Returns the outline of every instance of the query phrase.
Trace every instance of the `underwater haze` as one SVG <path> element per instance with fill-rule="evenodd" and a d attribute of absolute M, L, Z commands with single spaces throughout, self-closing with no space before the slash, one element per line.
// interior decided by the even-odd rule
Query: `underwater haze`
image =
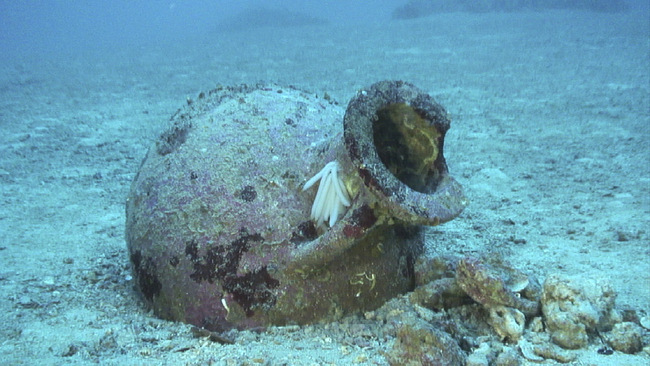
<path fill-rule="evenodd" d="M 248 24 L 238 24 L 239 29 L 256 28 L 259 24 L 279 15 L 286 15 L 288 19 L 301 17 L 319 19 L 334 23 L 362 23 L 388 20 L 392 9 L 402 2 L 394 0 L 368 2 L 339 0 L 322 2 L 310 1 L 298 1 L 292 2 L 279 0 L 267 1 L 262 0 L 232 1 L 219 0 L 213 1 L 202 0 L 192 1 L 153 1 L 137 2 L 120 0 L 100 2 L 46 1 L 37 0 L 28 3 L 15 1 L 0 1 L 0 44 L 2 52 L 38 52 L 52 50 L 67 52 L 82 52 L 88 49 L 170 42 L 200 37 L 215 30 L 225 23 L 247 12 L 260 15 L 255 19 L 248 18 Z"/>
<path fill-rule="evenodd" d="M 464 0 L 206 1 L 0 1 L 0 323 L 0 364 L 156 365 L 160 364 L 271 365 L 382 365 L 426 362 L 443 346 L 430 340 L 446 339 L 458 352 L 458 358 L 476 364 L 521 364 L 650 365 L 650 3 L 645 0 Z M 241 85 L 277 85 L 306 91 L 304 95 L 325 100 L 343 112 L 352 96 L 381 80 L 404 80 L 429 94 L 448 111 L 452 123 L 443 147 L 450 174 L 461 184 L 470 203 L 458 217 L 442 225 L 424 228 L 425 250 L 420 261 L 431 264 L 433 278 L 419 279 L 410 292 L 392 299 L 378 309 L 341 316 L 339 321 L 321 324 L 274 326 L 264 330 L 232 330 L 217 334 L 156 317 L 139 292 L 125 240 L 125 202 L 143 160 L 177 112 L 213 89 Z M 463 286 L 457 266 L 471 261 L 527 274 L 526 281 L 514 284 L 500 272 L 494 276 L 514 298 L 535 287 L 540 310 L 532 315 L 507 306 L 496 306 Z M 571 302 L 549 301 L 556 288 L 571 293 Z M 496 297 L 502 293 L 482 283 L 470 283 Z M 342 130 L 342 120 L 331 120 L 332 128 Z M 558 318 L 576 320 L 557 325 Z M 245 167 L 233 156 L 233 166 Z M 259 184 L 276 184 L 261 177 Z M 447 296 L 459 301 L 450 307 Z"/>

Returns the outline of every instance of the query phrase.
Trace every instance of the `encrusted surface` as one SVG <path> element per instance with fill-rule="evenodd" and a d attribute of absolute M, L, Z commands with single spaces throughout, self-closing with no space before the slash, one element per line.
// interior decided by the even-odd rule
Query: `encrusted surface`
<path fill-rule="evenodd" d="M 218 330 L 338 319 L 350 311 L 376 308 L 389 298 L 414 288 L 414 261 L 421 251 L 422 239 L 418 229 L 402 224 L 388 224 L 392 219 L 379 200 L 370 194 L 350 162 L 341 137 L 342 110 L 335 105 L 299 90 L 271 85 L 214 89 L 175 114 L 169 129 L 162 134 L 155 147 L 147 156 L 133 184 L 127 205 L 127 239 L 138 284 L 145 298 L 159 316 Z M 314 196 L 312 191 L 302 191 L 302 185 L 329 161 L 340 162 L 340 178 L 351 194 L 351 204 L 340 220 L 330 228 L 307 221 Z"/>

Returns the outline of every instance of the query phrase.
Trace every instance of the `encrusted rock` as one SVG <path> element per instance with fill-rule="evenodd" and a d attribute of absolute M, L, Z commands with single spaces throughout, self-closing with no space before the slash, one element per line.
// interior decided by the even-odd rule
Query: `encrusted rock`
<path fill-rule="evenodd" d="M 537 282 L 520 271 L 501 262 L 488 264 L 477 258 L 469 257 L 459 260 L 456 272 L 456 280 L 458 284 L 472 299 L 488 308 L 499 306 L 505 306 L 517 309 L 529 316 L 536 316 L 539 311 L 539 291 L 535 289 Z"/>
<path fill-rule="evenodd" d="M 542 332 L 544 331 L 544 327 L 542 317 L 534 317 L 530 322 L 529 327 L 529 331 L 537 333 Z"/>
<path fill-rule="evenodd" d="M 605 334 L 605 338 L 613 349 L 626 353 L 631 354 L 638 352 L 642 349 L 642 330 L 640 326 L 635 323 L 629 322 L 622 322 L 624 323 L 619 323 L 614 326 L 611 332 Z"/>
<path fill-rule="evenodd" d="M 466 366 L 488 366 L 490 363 L 491 353 L 491 349 L 488 343 L 483 343 L 477 348 L 467 357 Z"/>
<path fill-rule="evenodd" d="M 435 310 L 445 309 L 471 303 L 471 299 L 461 289 L 453 278 L 444 278 L 427 283 L 418 287 L 410 295 L 411 302 Z"/>
<path fill-rule="evenodd" d="M 505 347 L 502 351 L 498 356 L 495 362 L 495 366 L 520 366 L 522 361 L 516 350 L 510 347 Z"/>
<path fill-rule="evenodd" d="M 426 256 L 421 256 L 416 262 L 414 266 L 416 285 L 416 289 L 410 295 L 410 302 L 420 305 L 436 311 L 473 303 L 472 299 L 460 288 L 455 278 L 457 258 L 441 256 L 430 257 Z"/>
<path fill-rule="evenodd" d="M 522 338 L 517 345 L 520 351 L 524 358 L 530 361 L 535 362 L 543 362 L 545 358 L 535 353 L 535 345 L 527 340 Z"/>
<path fill-rule="evenodd" d="M 573 361 L 577 358 L 576 354 L 549 343 L 534 346 L 534 353 L 546 359 L 551 359 L 557 361 L 561 363 L 568 363 Z"/>
<path fill-rule="evenodd" d="M 449 256 L 429 256 L 423 255 L 417 259 L 414 265 L 415 283 L 417 287 L 440 279 L 449 278 L 454 278 L 456 269 L 456 263 L 458 262 L 458 258 Z"/>
<path fill-rule="evenodd" d="M 489 317 L 488 321 L 498 335 L 504 340 L 515 343 L 517 342 L 523 333 L 525 326 L 525 317 L 523 313 L 516 309 L 503 306 L 497 306 L 489 309 Z"/>
<path fill-rule="evenodd" d="M 620 317 L 614 309 L 616 294 L 608 281 L 600 280 L 562 277 L 558 275 L 550 275 L 544 283 L 542 297 L 542 312 L 553 342 L 565 348 L 574 349 L 585 347 L 589 341 L 588 333 L 595 331 L 609 331 L 615 322 L 620 321 Z"/>
<path fill-rule="evenodd" d="M 417 320 L 403 325 L 397 332 L 397 339 L 394 344 L 392 350 L 385 356 L 391 365 L 409 366 L 426 365 L 452 366 L 465 364 L 465 355 L 454 339 L 448 334 L 421 320 Z"/>

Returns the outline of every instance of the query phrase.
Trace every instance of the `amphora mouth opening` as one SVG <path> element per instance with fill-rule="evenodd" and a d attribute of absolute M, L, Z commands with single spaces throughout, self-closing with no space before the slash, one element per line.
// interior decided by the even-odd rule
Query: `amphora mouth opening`
<path fill-rule="evenodd" d="M 445 135 L 451 124 L 446 110 L 430 96 L 408 83 L 400 81 L 381 81 L 358 93 L 350 102 L 344 118 L 344 139 L 352 165 L 356 166 L 365 186 L 375 194 L 380 202 L 385 202 L 390 213 L 404 222 L 423 225 L 436 225 L 449 221 L 459 215 L 467 204 L 460 185 L 449 175 L 443 152 Z"/>

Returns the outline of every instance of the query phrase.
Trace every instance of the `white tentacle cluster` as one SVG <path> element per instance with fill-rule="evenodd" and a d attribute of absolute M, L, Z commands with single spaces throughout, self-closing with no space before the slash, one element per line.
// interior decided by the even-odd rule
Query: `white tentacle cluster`
<path fill-rule="evenodd" d="M 330 227 L 334 225 L 338 219 L 340 215 L 344 212 L 345 208 L 350 206 L 350 197 L 342 180 L 338 175 L 339 165 L 335 160 L 325 165 L 323 169 L 306 182 L 303 187 L 303 191 L 307 190 L 320 180 L 318 189 L 311 211 L 311 218 L 318 225 L 323 225 L 327 220 Z"/>

